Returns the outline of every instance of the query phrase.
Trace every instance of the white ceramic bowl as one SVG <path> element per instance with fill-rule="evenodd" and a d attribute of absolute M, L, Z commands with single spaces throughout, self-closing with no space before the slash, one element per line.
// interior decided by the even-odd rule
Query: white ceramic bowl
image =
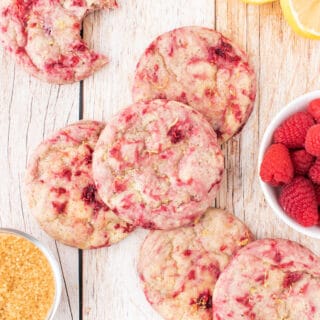
<path fill-rule="evenodd" d="M 268 148 L 272 141 L 273 134 L 276 128 L 285 120 L 290 116 L 296 112 L 305 110 L 310 102 L 315 99 L 320 97 L 320 90 L 318 91 L 314 91 L 303 95 L 297 98 L 291 102 L 286 106 L 276 115 L 267 128 L 263 137 L 260 147 L 258 161 L 258 168 L 260 173 L 260 168 L 262 160 L 267 148 Z M 317 226 L 313 227 L 304 227 L 299 224 L 287 215 L 283 210 L 280 205 L 278 201 L 277 194 L 277 189 L 269 185 L 262 181 L 259 176 L 260 183 L 265 197 L 268 203 L 276 214 L 279 217 L 288 225 L 297 231 L 305 235 L 315 238 L 320 239 L 320 227 Z"/>
<path fill-rule="evenodd" d="M 22 237 L 31 242 L 37 247 L 38 247 L 48 260 L 51 267 L 54 275 L 55 285 L 55 295 L 53 303 L 45 320 L 53 320 L 61 299 L 62 287 L 62 277 L 59 265 L 53 255 L 46 246 L 45 246 L 39 241 L 37 239 L 26 233 L 15 229 L 0 228 L 0 233 L 12 234 L 17 236 Z"/>

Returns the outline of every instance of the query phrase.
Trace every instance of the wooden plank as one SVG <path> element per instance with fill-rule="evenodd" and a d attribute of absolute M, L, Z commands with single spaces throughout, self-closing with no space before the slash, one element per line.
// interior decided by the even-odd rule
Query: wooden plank
<path fill-rule="evenodd" d="M 84 118 L 102 119 L 106 120 L 117 111 L 131 102 L 131 89 L 135 67 L 139 57 L 147 46 L 156 36 L 173 28 L 185 25 L 194 25 L 212 26 L 214 13 L 214 7 L 211 0 L 191 0 L 187 2 L 183 0 L 167 1 L 127 0 L 120 3 L 121 7 L 111 13 L 97 13 L 86 19 L 84 26 L 85 36 L 95 48 L 108 54 L 111 60 L 110 65 L 84 82 Z M 161 319 L 152 309 L 146 301 L 140 289 L 136 269 L 137 251 L 146 232 L 139 230 L 122 242 L 110 248 L 84 252 L 83 261 L 84 319 L 88 320 L 99 319 L 111 320 L 115 319 L 128 320 L 157 320 Z"/>
<path fill-rule="evenodd" d="M 319 67 L 319 61 L 315 54 L 319 51 L 319 42 L 306 40 L 295 35 L 283 19 L 279 3 L 275 3 L 262 6 L 246 5 L 237 0 L 217 1 L 216 8 L 216 28 L 232 38 L 245 48 L 256 71 L 258 82 L 258 88 L 255 108 L 247 124 L 241 134 L 230 141 L 223 147 L 226 157 L 226 176 L 217 201 L 219 206 L 229 208 L 238 216 L 245 221 L 258 238 L 269 237 L 282 237 L 297 241 L 307 246 L 315 252 L 319 254 L 319 248 L 316 241 L 301 235 L 288 227 L 276 217 L 266 202 L 259 185 L 258 176 L 259 170 L 257 166 L 259 145 L 267 126 L 279 110 L 295 97 L 306 92 L 317 89 L 319 85 L 318 75 Z"/>
<path fill-rule="evenodd" d="M 246 139 L 246 135 L 248 135 L 248 126 L 255 120 L 254 112 L 245 127 L 241 133 L 227 142 L 222 147 L 225 157 L 225 173 L 223 182 L 216 202 L 218 207 L 227 209 L 243 220 L 245 220 L 245 210 L 243 210 L 242 175 L 243 175 L 241 164 L 244 159 L 241 158 L 241 152 L 240 150 L 242 139 Z M 247 22 L 246 15 L 246 7 L 240 0 L 233 0 L 229 1 L 216 1 L 215 29 L 231 39 L 240 46 L 243 50 L 247 51 L 250 57 L 250 62 L 254 62 L 254 57 L 250 50 L 246 50 L 247 42 L 247 37 L 246 26 Z M 259 36 L 254 40 L 257 44 L 259 41 Z M 254 130 L 250 130 L 250 134 L 253 134 Z M 257 70 L 257 65 L 253 67 Z"/>
<path fill-rule="evenodd" d="M 274 4 L 261 7 L 260 18 L 260 97 L 259 124 L 259 141 L 261 141 L 264 132 L 268 124 L 275 115 L 289 102 L 296 97 L 309 91 L 319 89 L 319 75 L 320 65 L 319 56 L 320 42 L 302 38 L 294 34 L 283 18 L 279 3 Z M 302 244 L 308 247 L 318 254 L 320 253 L 319 242 L 310 238 L 301 235 L 288 227 L 273 214 L 271 210 L 265 202 L 262 195 L 254 200 L 260 204 L 255 209 L 250 211 L 252 216 L 256 212 L 257 216 L 253 224 L 259 236 L 264 236 L 283 237 L 298 241 Z M 258 183 L 254 183 L 252 188 L 259 188 Z M 264 221 L 262 229 L 258 221 Z"/>
<path fill-rule="evenodd" d="M 31 151 L 40 143 L 42 139 L 67 123 L 77 120 L 78 116 L 79 84 L 63 87 L 48 85 L 28 76 L 20 67 L 15 65 L 10 57 L 0 49 L 0 66 L 1 70 L 0 79 L 1 94 L 0 99 L 0 152 L 1 156 L 0 167 L 2 186 L 0 192 L 0 226 L 14 228 L 28 232 L 46 244 L 53 251 L 61 266 L 64 278 L 64 287 L 62 299 L 56 318 L 66 320 L 79 318 L 78 281 L 78 251 L 58 244 L 41 231 L 36 222 L 29 212 L 23 193 L 23 181 L 27 159 Z"/>

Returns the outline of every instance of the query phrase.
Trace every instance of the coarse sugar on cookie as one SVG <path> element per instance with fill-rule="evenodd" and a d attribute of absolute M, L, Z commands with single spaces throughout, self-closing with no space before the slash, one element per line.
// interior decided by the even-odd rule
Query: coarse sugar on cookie
<path fill-rule="evenodd" d="M 295 242 L 282 239 L 264 239 L 258 240 L 239 250 L 230 263 L 220 276 L 216 284 L 213 296 L 213 320 L 249 320 L 253 319 L 270 320 L 283 320 L 320 319 L 320 259 L 306 248 Z"/>
<path fill-rule="evenodd" d="M 38 146 L 29 163 L 26 176 L 26 188 L 29 205 L 33 214 L 43 229 L 55 239 L 67 245 L 85 249 L 109 246 L 125 238 L 133 229 L 131 225 L 119 219 L 101 199 L 98 194 L 92 176 L 92 154 L 100 133 L 105 126 L 103 122 L 91 121 L 81 121 L 63 128 Z"/>
<path fill-rule="evenodd" d="M 189 105 L 203 114 L 216 131 L 220 142 L 224 142 L 242 129 L 252 111 L 256 93 L 256 80 L 254 70 L 250 65 L 246 54 L 233 42 L 214 30 L 201 27 L 192 26 L 179 28 L 163 34 L 156 38 L 144 52 L 137 66 L 133 89 L 133 95 L 134 101 L 147 100 L 158 98 L 179 101 Z"/>
<path fill-rule="evenodd" d="M 156 100 L 148 102 L 140 102 L 127 107 L 111 119 L 99 139 L 93 157 L 93 174 L 100 196 L 121 218 L 135 225 L 150 229 L 171 229 L 192 224 L 201 216 L 212 203 L 219 188 L 224 169 L 223 156 L 214 131 L 210 125 L 200 113 L 181 103 L 172 101 L 160 100 Z"/>
<path fill-rule="evenodd" d="M 108 61 L 106 57 L 90 50 L 87 45 L 81 38 L 80 33 L 83 17 L 87 14 L 97 9 L 112 8 L 116 7 L 116 0 L 96 0 L 92 1 L 80 0 L 75 1 L 67 0 L 3 0 L 0 4 L 0 40 L 6 50 L 12 54 L 20 65 L 30 74 L 40 79 L 51 83 L 62 84 L 70 83 L 79 81 L 89 76 L 107 63 Z"/>
<path fill-rule="evenodd" d="M 141 248 L 138 264 L 138 271 L 146 297 L 156 311 L 166 320 L 184 319 L 189 320 L 212 320 L 212 292 L 219 275 L 228 263 L 235 252 L 252 241 L 253 237 L 248 228 L 232 214 L 220 209 L 208 209 L 206 213 L 194 227 L 187 227 L 169 231 L 151 231 L 146 238 Z"/>

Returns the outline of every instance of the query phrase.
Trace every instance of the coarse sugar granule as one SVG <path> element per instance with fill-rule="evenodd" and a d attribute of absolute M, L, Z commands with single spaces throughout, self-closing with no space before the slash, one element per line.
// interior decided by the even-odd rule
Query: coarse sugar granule
<path fill-rule="evenodd" d="M 7 233 L 0 233 L 0 320 L 45 320 L 54 301 L 55 289 L 54 275 L 51 267 L 45 255 L 34 244 L 22 237 Z"/>

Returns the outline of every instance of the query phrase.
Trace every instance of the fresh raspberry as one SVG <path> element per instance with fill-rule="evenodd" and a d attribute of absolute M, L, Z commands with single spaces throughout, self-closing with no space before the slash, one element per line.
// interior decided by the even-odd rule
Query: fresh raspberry
<path fill-rule="evenodd" d="M 320 157 L 320 124 L 317 124 L 313 126 L 308 130 L 305 142 L 305 147 L 306 151 L 315 156 Z"/>
<path fill-rule="evenodd" d="M 292 179 L 294 174 L 294 170 L 290 156 L 289 151 L 285 145 L 281 144 L 272 144 L 267 150 L 265 154 L 261 165 L 260 172 L 260 176 L 263 181 L 273 186 L 277 186 L 289 183 Z"/>
<path fill-rule="evenodd" d="M 300 148 L 304 147 L 305 140 L 308 129 L 313 125 L 314 125 L 314 121 L 312 117 L 309 113 L 305 112 L 298 112 L 291 116 L 286 120 L 275 130 L 273 138 L 274 143 L 281 143 L 290 148 Z"/>
<path fill-rule="evenodd" d="M 315 226 L 318 222 L 319 218 L 318 209 L 318 205 L 314 188 L 311 181 L 301 176 L 298 176 L 293 179 L 291 183 L 283 187 L 282 191 L 281 189 L 279 200 L 280 204 L 286 213 L 300 224 L 306 227 Z"/>
<path fill-rule="evenodd" d="M 303 175 L 307 174 L 313 162 L 314 158 L 313 156 L 308 153 L 303 149 L 299 150 L 293 151 L 291 153 L 291 158 L 293 165 L 295 173 L 299 175 Z"/>
<path fill-rule="evenodd" d="M 316 197 L 318 204 L 319 207 L 320 205 L 320 185 L 318 184 L 314 184 L 314 186 Z"/>
<path fill-rule="evenodd" d="M 320 123 L 320 99 L 316 99 L 312 101 L 311 101 L 309 105 L 308 106 L 307 110 L 316 121 L 318 123 Z"/>
<path fill-rule="evenodd" d="M 309 170 L 309 176 L 313 183 L 318 184 L 320 184 L 320 159 L 319 157 L 311 167 Z"/>

